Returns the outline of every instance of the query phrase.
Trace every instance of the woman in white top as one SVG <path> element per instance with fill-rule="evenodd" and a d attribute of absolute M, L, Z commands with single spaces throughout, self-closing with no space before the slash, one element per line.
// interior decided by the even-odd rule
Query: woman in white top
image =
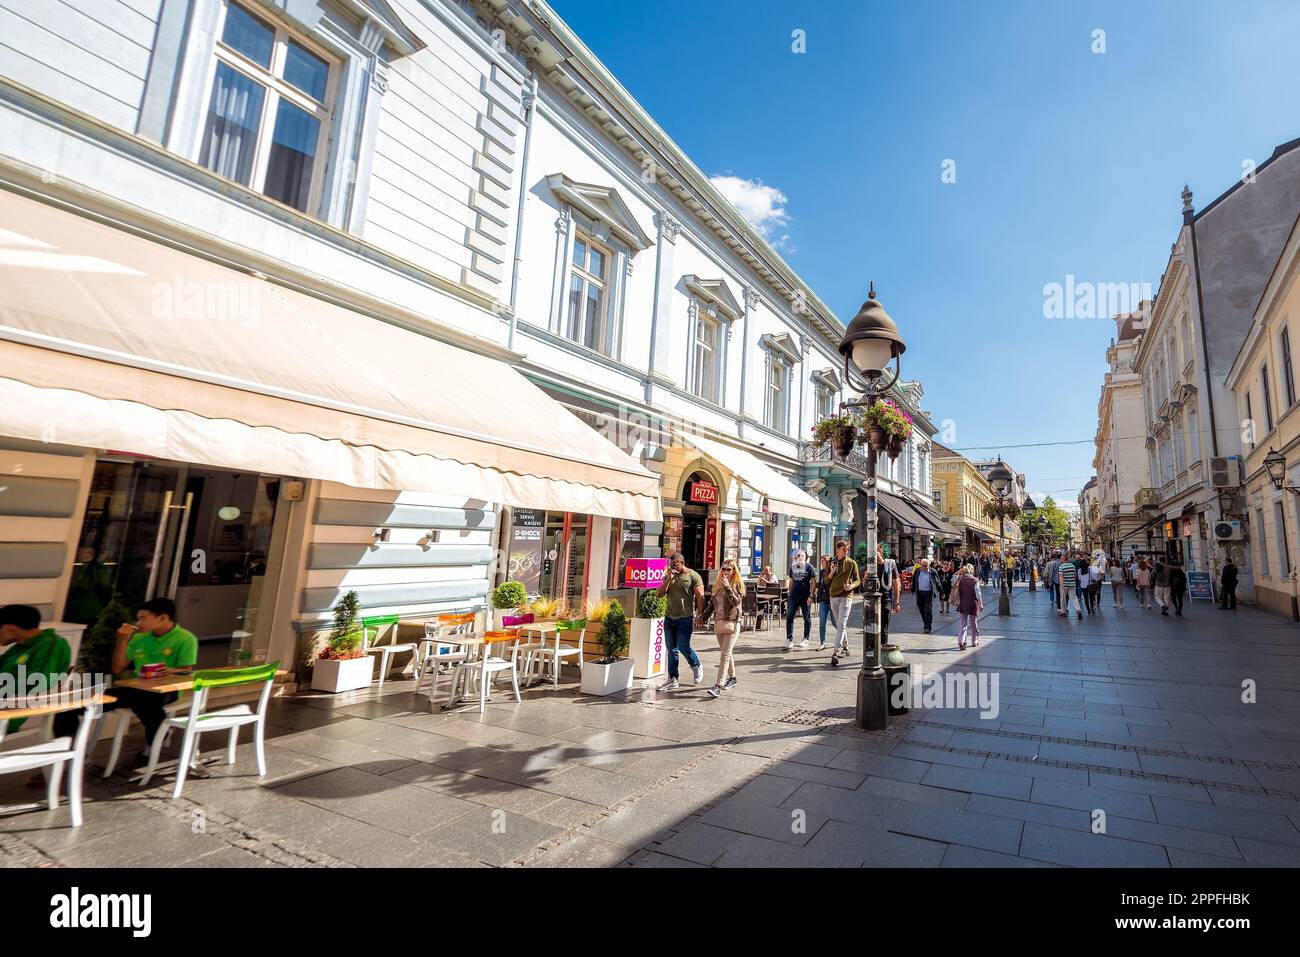
<path fill-rule="evenodd" d="M 1091 612 L 1099 612 L 1100 595 L 1105 578 L 1105 570 L 1102 557 L 1094 556 L 1089 569 L 1089 596 Z"/>

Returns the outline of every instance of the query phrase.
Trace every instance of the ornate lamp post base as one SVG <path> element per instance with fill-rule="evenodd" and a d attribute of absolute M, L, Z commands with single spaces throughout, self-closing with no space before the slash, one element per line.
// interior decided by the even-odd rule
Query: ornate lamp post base
<path fill-rule="evenodd" d="M 888 716 L 888 686 L 886 672 L 878 667 L 868 671 L 865 667 L 858 672 L 856 707 L 855 713 L 857 726 L 865 730 L 873 731 L 886 729 Z"/>

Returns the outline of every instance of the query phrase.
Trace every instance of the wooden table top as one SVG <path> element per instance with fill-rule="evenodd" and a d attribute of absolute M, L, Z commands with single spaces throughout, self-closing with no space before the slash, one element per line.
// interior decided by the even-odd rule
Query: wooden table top
<path fill-rule="evenodd" d="M 32 701 L 39 700 L 40 704 L 33 704 L 26 707 L 0 707 L 0 720 L 36 717 L 84 708 L 93 703 L 101 705 L 116 703 L 116 698 L 109 694 L 93 695 L 86 695 L 75 693 L 69 693 L 43 697 L 39 699 L 17 699 L 21 701 Z"/>
<path fill-rule="evenodd" d="M 183 692 L 193 689 L 194 674 L 170 673 L 157 678 L 144 679 L 140 678 L 129 678 L 114 680 L 114 687 L 133 688 L 148 692 L 161 693 Z M 275 677 L 281 677 L 287 675 L 288 671 L 284 669 L 278 669 Z M 220 671 L 225 669 L 201 669 Z"/>

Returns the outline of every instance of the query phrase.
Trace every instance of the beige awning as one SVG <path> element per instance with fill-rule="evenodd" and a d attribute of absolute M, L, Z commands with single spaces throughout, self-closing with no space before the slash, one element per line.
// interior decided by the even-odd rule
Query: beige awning
<path fill-rule="evenodd" d="M 769 511 L 816 521 L 830 522 L 832 518 L 830 510 L 804 491 L 747 451 L 690 433 L 683 433 L 682 439 L 735 474 L 744 484 L 767 497 Z"/>
<path fill-rule="evenodd" d="M 13 193 L 0 191 L 0 435 L 118 450 L 208 465 L 336 481 L 357 487 L 442 492 L 490 502 L 653 521 L 660 519 L 659 479 L 504 362 L 200 258 L 140 236 Z"/>

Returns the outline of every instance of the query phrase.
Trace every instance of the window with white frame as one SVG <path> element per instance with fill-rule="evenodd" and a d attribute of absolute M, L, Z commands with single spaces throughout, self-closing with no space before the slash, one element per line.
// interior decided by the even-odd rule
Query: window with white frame
<path fill-rule="evenodd" d="M 612 256 L 610 250 L 599 244 L 580 229 L 574 237 L 570 277 L 568 306 L 563 329 L 566 338 L 603 353 L 608 351 L 609 301 L 609 273 Z"/>
<path fill-rule="evenodd" d="M 1273 408 L 1271 386 L 1269 375 L 1267 362 L 1261 368 L 1260 376 L 1265 416 L 1267 431 L 1271 431 L 1274 427 Z"/>
<path fill-rule="evenodd" d="M 1291 567 L 1288 542 L 1285 533 L 1286 526 L 1284 512 L 1285 507 L 1283 501 L 1276 501 L 1274 505 L 1274 513 L 1276 548 L 1279 567 L 1279 578 L 1285 578 L 1290 575 Z"/>
<path fill-rule="evenodd" d="M 1190 461 L 1193 465 L 1201 460 L 1200 439 L 1198 425 L 1198 417 L 1196 408 L 1193 406 L 1188 409 L 1187 416 L 1187 430 L 1191 445 L 1191 452 Z"/>
<path fill-rule="evenodd" d="M 720 338 L 721 324 L 717 319 L 700 311 L 696 320 L 692 373 L 693 393 L 699 397 L 714 403 L 719 402 L 720 362 Z"/>
<path fill-rule="evenodd" d="M 1255 511 L 1256 521 L 1256 528 L 1254 536 L 1258 543 L 1259 549 L 1258 562 L 1260 573 L 1265 576 L 1269 575 L 1268 553 L 1266 539 L 1264 532 L 1264 514 L 1262 508 L 1257 506 Z"/>
<path fill-rule="evenodd" d="M 1173 437 L 1174 467 L 1174 475 L 1181 475 L 1186 468 L 1184 440 L 1182 425 L 1183 421 L 1181 414 L 1175 418 L 1171 430 Z"/>
<path fill-rule="evenodd" d="M 834 395 L 831 389 L 824 385 L 819 385 L 816 389 L 816 397 L 815 420 L 819 421 L 828 418 L 834 414 Z"/>
<path fill-rule="evenodd" d="M 209 97 L 196 160 L 207 169 L 307 213 L 318 207 L 332 114 L 331 103 L 336 70 L 334 62 L 304 39 L 238 3 L 226 3 L 219 39 L 215 46 Z"/>
<path fill-rule="evenodd" d="M 1296 392 L 1295 388 L 1292 355 L 1288 328 L 1283 328 L 1279 338 L 1279 342 L 1282 358 L 1282 366 L 1284 393 L 1287 410 L 1296 403 Z"/>
<path fill-rule="evenodd" d="M 786 421 L 788 368 L 784 361 L 774 355 L 769 358 L 765 403 L 765 425 L 780 432 L 785 430 Z"/>

